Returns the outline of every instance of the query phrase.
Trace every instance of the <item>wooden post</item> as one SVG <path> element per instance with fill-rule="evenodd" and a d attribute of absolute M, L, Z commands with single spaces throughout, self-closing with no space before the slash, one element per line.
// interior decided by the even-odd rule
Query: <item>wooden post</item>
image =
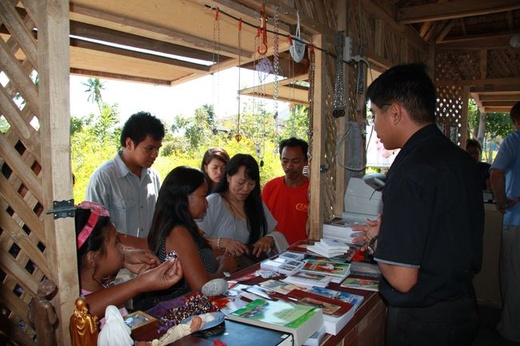
<path fill-rule="evenodd" d="M 325 63 L 326 55 L 320 50 L 315 50 L 314 92 L 313 99 L 313 114 L 314 114 L 312 126 L 313 135 L 310 168 L 310 187 L 309 216 L 310 224 L 309 239 L 315 240 L 319 240 L 322 234 L 323 218 L 323 197 L 322 176 L 325 176 L 321 171 L 322 169 L 331 169 L 325 167 L 324 153 L 325 151 L 325 140 L 326 136 L 325 131 L 325 114 L 326 108 L 325 101 L 326 97 L 325 92 L 325 78 L 326 68 Z M 315 35 L 312 40 L 313 44 L 318 47 L 323 47 L 323 35 Z"/>
<path fill-rule="evenodd" d="M 73 200 L 70 149 L 69 62 L 69 0 L 37 1 L 38 35 L 38 59 L 40 119 L 42 179 L 44 195 L 44 207 L 47 212 L 53 209 L 53 201 Z M 43 215 L 46 243 L 46 254 L 49 267 L 55 269 L 53 280 L 58 285 L 58 292 L 53 301 L 60 322 L 56 334 L 59 345 L 70 345 L 69 326 L 69 319 L 74 310 L 74 302 L 79 293 L 78 276 L 77 272 L 74 221 L 71 217 L 54 219 L 52 213 Z"/>

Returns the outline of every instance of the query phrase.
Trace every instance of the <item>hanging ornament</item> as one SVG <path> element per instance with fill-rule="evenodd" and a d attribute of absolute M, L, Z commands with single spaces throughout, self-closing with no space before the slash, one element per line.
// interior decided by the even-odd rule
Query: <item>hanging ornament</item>
<path fill-rule="evenodd" d="M 343 66 L 343 47 L 344 37 L 342 31 L 335 34 L 336 63 L 336 75 L 334 91 L 333 108 L 333 117 L 337 118 L 345 116 L 345 108 L 346 108 L 344 100 Z"/>
<path fill-rule="evenodd" d="M 296 63 L 300 62 L 303 58 L 305 54 L 305 49 L 306 47 L 304 43 L 302 42 L 300 28 L 300 23 L 299 10 L 297 10 L 297 25 L 295 35 L 291 36 L 291 45 L 289 49 L 292 58 Z"/>
<path fill-rule="evenodd" d="M 278 78 L 280 74 L 279 44 L 279 21 L 278 19 L 279 11 L 277 6 L 274 11 L 274 33 L 275 33 L 274 37 L 273 60 L 274 77 L 273 92 L 273 98 L 275 102 L 275 106 L 274 119 L 276 120 L 278 116 L 278 106 L 279 86 L 279 82 Z"/>
<path fill-rule="evenodd" d="M 259 80 L 261 83 L 264 82 L 268 75 L 274 72 L 273 66 L 271 62 L 267 57 L 263 57 L 257 64 L 256 67 L 256 71 L 259 72 L 258 75 Z"/>

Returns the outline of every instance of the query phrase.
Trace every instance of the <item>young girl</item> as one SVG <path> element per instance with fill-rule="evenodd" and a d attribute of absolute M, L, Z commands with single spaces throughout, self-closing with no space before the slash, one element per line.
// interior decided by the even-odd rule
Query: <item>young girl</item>
<path fill-rule="evenodd" d="M 118 242 L 116 229 L 110 221 L 108 211 L 98 204 L 91 202 L 83 202 L 77 206 L 75 214 L 75 224 L 77 240 L 77 252 L 78 268 L 80 280 L 81 294 L 86 297 L 90 314 L 102 318 L 108 305 L 119 306 L 139 293 L 156 290 L 162 290 L 172 286 L 182 278 L 182 269 L 179 262 L 172 259 L 152 269 L 155 261 L 150 259 L 145 251 L 124 249 Z M 126 282 L 113 286 L 107 285 L 104 279 L 113 277 L 123 266 L 139 276 Z M 121 314 L 126 314 L 124 307 Z"/>
<path fill-rule="evenodd" d="M 231 256 L 227 255 L 216 258 L 212 250 L 194 220 L 204 217 L 207 205 L 206 197 L 208 186 L 201 171 L 196 169 L 182 166 L 175 168 L 168 174 L 163 183 L 160 190 L 148 239 L 149 247 L 163 262 L 171 251 L 175 252 L 183 264 L 184 278 L 170 289 L 162 292 L 153 292 L 134 299 L 134 306 L 144 311 L 162 300 L 172 299 L 191 291 L 200 291 L 202 286 L 212 279 L 224 277 L 224 272 L 234 272 L 237 268 L 236 260 Z"/>

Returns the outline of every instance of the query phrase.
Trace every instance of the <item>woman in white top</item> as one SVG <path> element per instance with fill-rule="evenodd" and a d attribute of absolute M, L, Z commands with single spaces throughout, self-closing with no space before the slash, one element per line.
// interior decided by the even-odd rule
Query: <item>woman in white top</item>
<path fill-rule="evenodd" d="M 204 232 L 213 249 L 230 253 L 235 256 L 247 255 L 252 261 L 257 261 L 275 249 L 279 252 L 285 250 L 288 245 L 282 234 L 276 230 L 277 222 L 261 199 L 260 178 L 258 163 L 250 154 L 238 154 L 233 156 L 226 166 L 225 176 L 215 187 L 213 193 L 207 197 L 208 203 L 207 213 L 203 219 L 198 222 L 199 226 Z"/>

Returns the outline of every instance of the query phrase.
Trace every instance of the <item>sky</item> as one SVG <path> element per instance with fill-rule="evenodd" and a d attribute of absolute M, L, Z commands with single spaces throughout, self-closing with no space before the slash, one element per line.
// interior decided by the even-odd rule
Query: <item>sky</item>
<path fill-rule="evenodd" d="M 166 86 L 107 79 L 101 79 L 105 87 L 102 91 L 103 101 L 109 104 L 117 103 L 119 108 L 120 122 L 124 123 L 129 116 L 139 111 L 148 111 L 162 120 L 171 121 L 176 114 L 188 117 L 192 116 L 195 110 L 205 104 L 213 105 L 218 118 L 234 115 L 238 113 L 238 102 L 237 91 L 239 87 L 239 75 L 237 67 L 220 72 L 175 86 Z M 82 117 L 98 111 L 95 104 L 87 100 L 88 96 L 87 87 L 83 85 L 89 77 L 85 76 L 71 75 L 70 80 L 70 90 L 71 116 Z M 257 84 L 258 75 L 254 72 L 247 72 L 243 70 L 240 73 L 240 84 L 243 88 Z M 288 104 L 284 102 L 278 102 L 278 110 L 281 117 L 288 112 Z M 266 109 L 274 109 L 274 102 L 269 102 Z M 241 107 L 249 97 L 241 96 Z"/>

